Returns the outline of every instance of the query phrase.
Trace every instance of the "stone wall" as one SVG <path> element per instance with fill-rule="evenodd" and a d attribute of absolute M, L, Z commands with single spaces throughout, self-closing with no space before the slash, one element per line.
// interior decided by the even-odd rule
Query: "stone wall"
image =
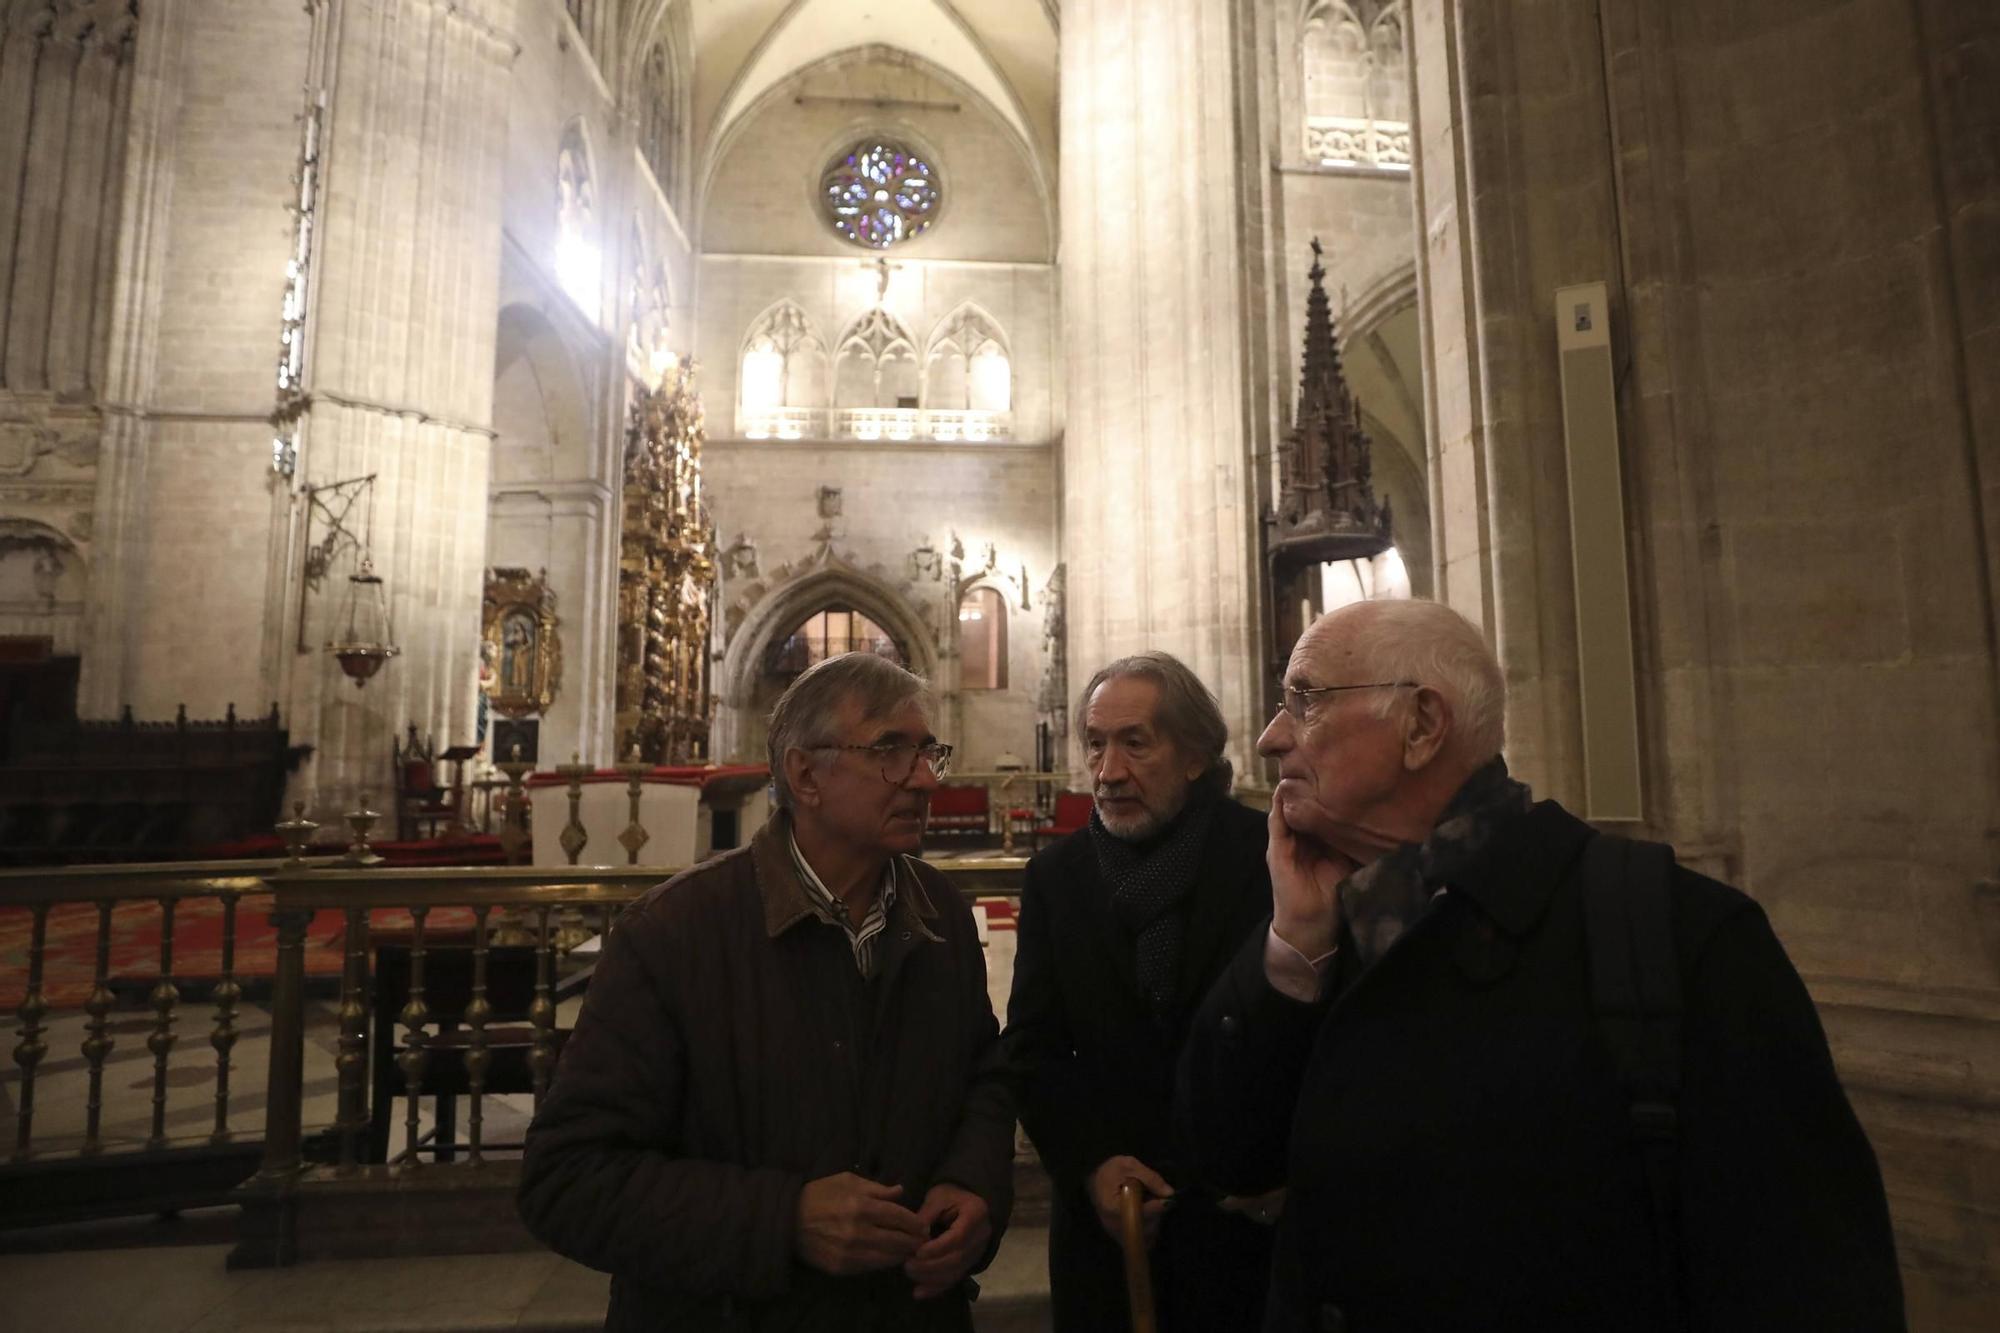
<path fill-rule="evenodd" d="M 1821 1006 L 1836 1057 L 1885 1168 L 1916 1328 L 1990 1328 L 2000 1308 L 1992 1182 L 2000 1172 L 2000 937 L 1993 886 L 1999 783 L 1991 504 L 2000 421 L 1993 392 L 2000 177 L 1993 155 L 2000 12 L 1975 0 L 1795 0 L 1747 7 L 1722 0 L 1620 0 L 1591 11 L 1532 0 L 1475 8 L 1427 0 L 1414 6 L 1419 196 L 1439 559 L 1445 596 L 1489 627 L 1512 684 L 1510 757 L 1542 792 L 1574 801 L 1581 789 L 1574 622 L 1552 292 L 1566 283 L 1608 282 L 1628 497 L 1648 830 L 1676 842 L 1684 860 L 1738 883 L 1762 902 Z"/>
<path fill-rule="evenodd" d="M 727 648 L 715 676 L 719 704 L 731 715 L 718 732 L 718 756 L 762 759 L 764 711 L 774 699 L 759 692 L 758 655 L 773 636 L 782 637 L 830 600 L 857 607 L 902 639 L 913 668 L 929 672 L 947 694 L 938 732 L 961 749 L 955 765 L 965 771 L 985 771 L 1001 751 L 1033 756 L 1036 690 L 1043 668 L 1044 587 L 1055 565 L 1053 458 L 1048 445 L 884 444 L 768 441 L 713 441 L 705 457 L 704 482 L 725 548 L 742 538 L 754 546 L 754 567 L 726 559 L 722 623 Z M 954 693 L 957 622 L 949 567 L 954 533 L 964 546 L 964 571 L 984 566 L 986 544 L 997 547 L 997 577 L 979 582 L 1002 591 L 1008 602 L 1009 689 Z M 839 516 L 829 520 L 820 514 L 820 488 L 840 489 Z M 1030 607 L 1022 609 L 1019 575 L 1026 568 Z M 938 557 L 935 564 L 911 557 L 926 546 Z"/>
<path fill-rule="evenodd" d="M 820 178 L 832 156 L 866 134 L 902 135 L 931 160 L 944 196 L 929 232 L 897 246 L 891 259 L 948 257 L 961 260 L 1048 262 L 1052 249 L 1050 204 L 1037 184 L 1025 148 L 1000 115 L 972 90 L 957 85 L 911 55 L 883 48 L 867 48 L 802 71 L 761 99 L 719 145 L 708 179 L 701 226 L 705 253 L 799 254 L 841 258 L 868 257 L 823 224 L 818 211 Z"/>
<path fill-rule="evenodd" d="M 1032 757 L 1044 652 L 1042 589 L 1056 567 L 1056 466 L 1051 442 L 1061 431 L 1055 279 L 1045 208 L 1023 150 L 992 107 L 911 57 L 872 48 L 815 66 L 778 87 L 733 128 L 712 171 L 701 224 L 697 349 L 711 440 L 705 459 L 706 495 L 726 557 L 715 671 L 718 756 L 762 759 L 763 720 L 777 689 L 760 671 L 764 647 L 831 602 L 854 606 L 888 628 L 941 692 L 939 732 L 960 747 L 959 769 L 984 770 L 1001 751 Z M 879 307 L 909 333 L 921 366 L 934 338 L 968 305 L 990 320 L 1005 342 L 1011 371 L 1011 428 L 1005 440 L 828 440 L 744 438 L 738 410 L 742 353 L 758 318 L 782 301 L 798 306 L 833 362 L 842 334 Z M 934 161 L 945 195 L 935 224 L 924 234 L 878 254 L 836 236 L 819 209 L 818 181 L 833 152 L 870 131 L 903 138 Z M 954 536 L 961 545 L 960 580 L 1001 591 L 1008 602 L 1008 689 L 959 690 L 951 550 Z M 821 488 L 839 491 L 837 516 L 822 511 Z M 990 544 L 996 559 L 992 577 L 975 584 Z M 820 400 L 804 406 L 830 407 L 835 376 L 827 374 Z"/>

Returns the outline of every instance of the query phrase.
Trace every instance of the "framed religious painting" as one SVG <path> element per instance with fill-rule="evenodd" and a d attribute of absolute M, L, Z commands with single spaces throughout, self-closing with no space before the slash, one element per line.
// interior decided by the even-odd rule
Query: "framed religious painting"
<path fill-rule="evenodd" d="M 554 592 L 549 588 L 545 570 L 532 573 L 523 568 L 495 567 L 488 571 L 484 595 L 483 654 L 487 661 L 481 678 L 493 711 L 507 718 L 522 718 L 544 714 L 553 703 L 560 688 L 563 662 Z"/>

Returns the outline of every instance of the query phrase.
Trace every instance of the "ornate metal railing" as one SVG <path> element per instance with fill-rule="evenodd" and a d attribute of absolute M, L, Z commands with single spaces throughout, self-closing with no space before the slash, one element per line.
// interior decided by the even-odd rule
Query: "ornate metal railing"
<path fill-rule="evenodd" d="M 820 409 L 778 407 L 755 410 L 744 409 L 740 416 L 739 429 L 745 439 L 786 439 L 823 438 L 826 431 L 826 413 Z"/>
<path fill-rule="evenodd" d="M 825 409 L 783 407 L 741 412 L 738 427 L 745 439 L 823 439 L 972 441 L 1005 441 L 1013 438 L 1013 418 L 1010 412 L 944 409 L 894 408 L 847 408 Z"/>
<path fill-rule="evenodd" d="M 566 867 L 384 867 L 368 845 L 369 813 L 349 816 L 354 841 L 343 857 L 303 857 L 313 826 L 297 818 L 282 826 L 293 853 L 286 861 L 0 870 L 0 906 L 28 924 L 27 966 L 14 1057 L 14 1147 L 0 1174 L 0 1227 L 82 1213 L 181 1207 L 228 1198 L 243 1204 L 242 1239 L 232 1263 L 281 1264 L 319 1255 L 498 1249 L 529 1244 L 502 1195 L 513 1189 L 518 1144 L 491 1143 L 485 1115 L 498 1055 L 524 1056 L 537 1103 L 560 1057 L 559 1002 L 587 981 L 589 951 L 572 947 L 610 929 L 616 909 L 676 872 L 672 866 L 576 867 L 587 842 L 572 801 Z M 132 1085 L 105 1077 L 121 1028 L 113 962 L 114 922 L 157 908 L 157 961 L 144 1002 L 151 1078 Z M 94 964 L 78 1030 L 81 1067 L 44 1070 L 58 1009 L 47 989 L 50 922 L 67 904 L 95 908 Z M 239 925 L 262 914 L 276 934 L 268 978 L 269 1046 L 261 1125 L 232 1112 L 248 984 L 256 984 L 238 951 Z M 176 914 L 194 900 L 220 912 L 221 947 L 199 984 L 211 989 L 208 1048 L 198 1065 L 182 1056 L 183 988 L 194 980 L 176 969 Z M 316 1043 L 309 1062 L 308 933 L 322 912 L 339 913 L 339 967 L 329 1061 Z M 967 895 L 1017 895 L 1023 861 L 1005 856 L 965 857 L 938 863 Z M 422 1103 L 440 1089 L 436 1060 L 449 1052 L 468 1115 L 462 1144 L 423 1134 Z M 169 1134 L 169 1091 L 205 1065 L 214 1112 L 198 1139 Z M 489 996 L 503 962 L 528 995 L 525 1042 L 498 1017 Z M 82 1125 L 51 1134 L 36 1095 L 53 1080 Z M 390 946 L 406 967 L 396 1012 L 377 1011 Z M 122 1091 L 150 1094 L 151 1106 L 128 1100 L 118 1122 L 147 1127 L 115 1138 L 104 1133 L 107 1110 Z M 386 1152 L 382 1110 L 391 1096 L 402 1106 L 403 1149 Z M 470 988 L 446 1009 L 436 1004 L 437 984 L 456 977 Z M 331 1121 L 308 1114 L 330 1072 L 333 1093 Z M 51 1194 L 51 1180 L 83 1169 L 87 1187 Z M 508 833 L 518 832 L 522 806 L 518 777 L 509 795 Z M 408 914 L 408 926 L 383 927 L 383 909 Z M 378 1059 L 390 1033 L 394 1074 Z"/>

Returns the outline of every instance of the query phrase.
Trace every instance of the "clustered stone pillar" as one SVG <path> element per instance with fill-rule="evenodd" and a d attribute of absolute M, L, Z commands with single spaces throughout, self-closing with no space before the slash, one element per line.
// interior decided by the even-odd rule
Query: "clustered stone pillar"
<path fill-rule="evenodd" d="M 1261 721 L 1261 595 L 1256 576 L 1257 496 L 1250 444 L 1255 406 L 1245 389 L 1252 295 L 1243 277 L 1242 176 L 1259 154 L 1240 151 L 1238 106 L 1243 96 L 1237 7 L 1216 0 L 1068 0 L 1062 14 L 1062 271 L 1067 402 L 1063 457 L 1063 554 L 1068 576 L 1068 662 L 1079 681 L 1112 657 L 1149 648 L 1171 650 L 1207 682 L 1222 701 L 1240 771 Z"/>
<path fill-rule="evenodd" d="M 498 299 L 499 197 L 506 122 L 507 70 L 519 48 L 502 24 L 514 8 L 504 0 L 376 0 L 337 6 L 331 46 L 337 69 L 326 112 L 321 248 L 308 381 L 312 404 L 301 443 L 301 481 L 321 484 L 374 473 L 372 554 L 389 592 L 394 636 L 404 651 L 363 689 L 355 689 L 323 653 L 299 660 L 288 709 L 317 747 L 311 779 L 321 810 L 337 809 L 381 780 L 393 734 L 411 723 L 441 746 L 472 740 L 486 532 L 492 382 Z M 341 627 L 345 567 L 302 606 L 305 642 L 316 647 Z"/>
<path fill-rule="evenodd" d="M 101 374 L 92 374 L 93 320 L 103 318 L 98 284 L 114 241 L 136 9 L 133 0 L 45 0 L 40 4 L 12 5 L 0 18 L 0 179 L 9 187 L 0 193 L 0 312 L 4 312 L 4 358 L 0 358 L 0 384 L 13 391 L 53 391 L 73 398 L 96 386 Z"/>

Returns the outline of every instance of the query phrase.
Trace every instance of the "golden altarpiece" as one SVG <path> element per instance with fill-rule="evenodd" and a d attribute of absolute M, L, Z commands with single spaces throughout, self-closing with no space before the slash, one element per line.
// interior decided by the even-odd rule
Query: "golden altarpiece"
<path fill-rule="evenodd" d="M 657 764 L 699 763 L 707 760 L 712 706 L 709 676 L 709 643 L 715 571 L 714 531 L 701 499 L 701 454 L 706 428 L 691 365 L 668 366 L 657 388 L 638 388 L 628 431 L 623 475 L 616 694 L 617 752 L 622 759 L 633 754 Z"/>

